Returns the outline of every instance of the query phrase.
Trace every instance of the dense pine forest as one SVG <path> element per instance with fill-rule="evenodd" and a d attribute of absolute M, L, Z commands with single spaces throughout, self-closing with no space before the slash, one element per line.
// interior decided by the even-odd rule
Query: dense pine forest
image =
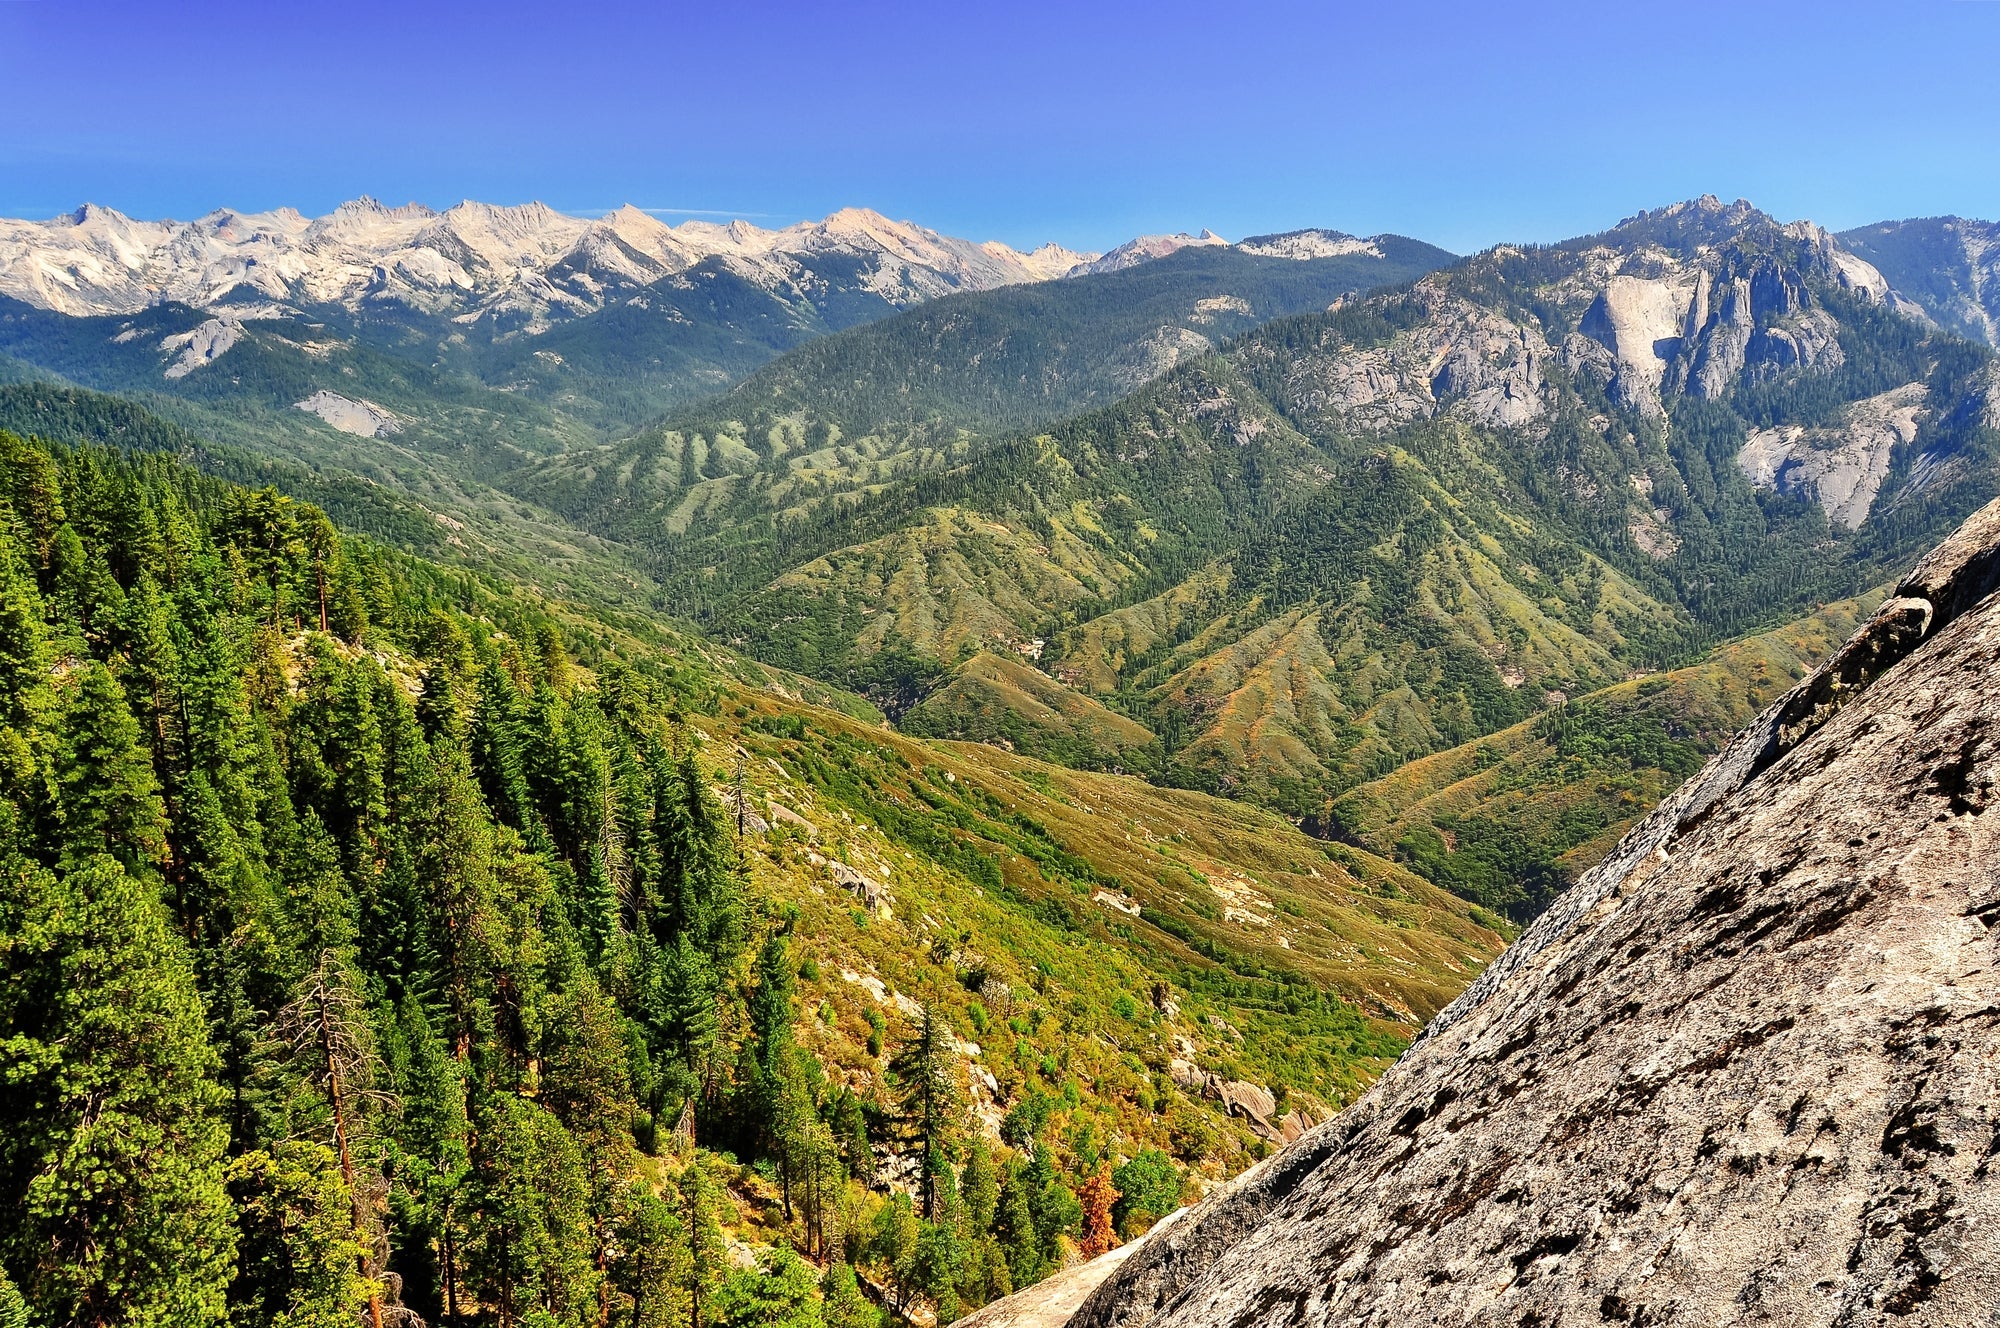
<path fill-rule="evenodd" d="M 1028 1087 L 1005 1117 L 1001 1147 L 968 1130 L 953 1032 L 931 1007 L 870 1034 L 892 1090 L 861 1101 L 797 1043 L 799 975 L 819 976 L 790 911 L 750 889 L 739 843 L 682 721 L 712 683 L 665 656 L 614 657 L 545 607 L 492 582 L 343 537 L 317 508 L 200 475 L 160 456 L 57 447 L 0 432 L 0 1325 L 61 1325 L 863 1325 L 896 1311 L 946 1320 L 1156 1218 L 1179 1200 L 1182 1168 L 1159 1149 L 1124 1158 L 1040 1145 L 1058 1099 Z M 783 1218 L 758 1260 L 725 1232 L 739 1175 L 768 1182 Z"/>

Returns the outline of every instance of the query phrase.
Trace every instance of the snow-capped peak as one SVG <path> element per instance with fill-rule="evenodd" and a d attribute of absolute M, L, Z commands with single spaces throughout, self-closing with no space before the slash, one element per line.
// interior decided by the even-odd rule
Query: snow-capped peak
<path fill-rule="evenodd" d="M 690 219 L 673 226 L 630 204 L 595 219 L 565 214 L 538 202 L 502 206 L 468 199 L 440 212 L 414 201 L 395 207 L 363 194 L 314 219 L 288 207 L 258 213 L 220 207 L 190 222 L 135 219 L 93 202 L 48 221 L 0 220 L 0 294 L 71 315 L 128 314 L 165 301 L 219 311 L 248 299 L 299 306 L 401 307 L 467 324 L 504 314 L 506 327 L 532 330 L 603 306 L 616 295 L 720 258 L 740 275 L 779 290 L 828 279 L 855 280 L 893 305 L 907 305 L 955 291 L 978 290 L 1127 267 L 1194 245 L 1224 245 L 1213 232 L 1141 237 L 1101 257 L 1049 244 L 1026 253 L 996 241 L 967 241 L 863 207 L 842 207 L 820 220 L 767 229 L 740 218 L 724 222 Z"/>
<path fill-rule="evenodd" d="M 1098 258 L 1078 265 L 1068 275 L 1077 276 L 1119 271 L 1191 247 L 1227 246 L 1229 242 L 1206 228 L 1194 237 L 1184 232 L 1174 234 L 1140 236 L 1116 247 Z"/>

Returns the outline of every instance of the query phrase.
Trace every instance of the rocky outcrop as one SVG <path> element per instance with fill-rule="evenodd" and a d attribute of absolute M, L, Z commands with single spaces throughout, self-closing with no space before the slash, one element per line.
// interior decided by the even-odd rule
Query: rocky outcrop
<path fill-rule="evenodd" d="M 163 369 L 163 376 L 170 380 L 182 378 L 215 361 L 243 339 L 243 326 L 233 319 L 210 318 L 204 321 L 195 328 L 163 338 L 159 348 L 175 357 Z"/>
<path fill-rule="evenodd" d="M 1129 1256 L 1067 1321 L 1074 1328 L 1234 1328 L 1239 1325 L 1604 1324 L 1966 1325 L 1989 1322 L 2000 1297 L 2000 1116 L 2000 821 L 1989 820 L 2000 764 L 2000 503 L 1993 503 L 1924 559 L 1862 630 L 1655 811 L 1451 1005 L 1364 1099 Z"/>
<path fill-rule="evenodd" d="M 1288 233 L 1247 237 L 1236 244 L 1237 249 L 1258 256 L 1285 258 L 1298 261 L 1363 254 L 1382 257 L 1380 238 L 1364 239 L 1341 232 L 1322 229 L 1307 229 Z"/>
<path fill-rule="evenodd" d="M 1610 279 L 1585 313 L 1578 328 L 1582 334 L 1602 344 L 1611 353 L 1613 368 L 1609 389 L 1613 400 L 1628 408 L 1655 415 L 1661 412 L 1660 386 L 1669 362 L 1678 354 L 1697 288 L 1694 282 L 1675 283 L 1622 275 Z"/>
<path fill-rule="evenodd" d="M 294 408 L 316 416 L 336 430 L 362 437 L 385 437 L 401 431 L 402 421 L 394 412 L 364 399 L 353 399 L 322 389 L 295 403 Z"/>
<path fill-rule="evenodd" d="M 829 878 L 835 885 L 849 893 L 871 913 L 886 917 L 892 915 L 893 903 L 887 887 L 873 877 L 838 860 L 823 859 L 818 853 L 808 853 L 808 859 L 818 865 L 823 865 Z"/>
<path fill-rule="evenodd" d="M 1548 377 L 1551 367 L 1602 388 L 1614 405 L 1657 419 L 1675 394 L 1721 400 L 1740 384 L 1832 369 L 1843 362 L 1839 322 L 1824 305 L 1831 294 L 1908 309 L 1878 271 L 1810 222 L 1783 225 L 1747 206 L 1701 200 L 1628 220 L 1614 231 L 1533 254 L 1503 246 L 1368 301 L 1397 328 L 1382 344 L 1350 345 L 1331 333 L 1285 368 L 1287 404 L 1329 431 L 1382 435 L 1414 422 L 1443 417 L 1496 427 L 1533 427 L 1548 417 L 1557 394 Z"/>
<path fill-rule="evenodd" d="M 1914 382 L 1848 406 L 1838 427 L 1810 429 L 1793 424 L 1751 433 L 1737 457 L 1739 467 L 1756 488 L 1803 497 L 1822 506 L 1834 527 L 1852 531 L 1865 520 L 1890 469 L 1895 447 L 1914 442 L 1924 410 L 1926 386 Z"/>
<path fill-rule="evenodd" d="M 1162 1220 L 1143 1237 L 1093 1259 L 1062 1270 L 1018 1294 L 996 1301 L 959 1322 L 960 1328 L 1056 1328 L 1071 1318 L 1087 1298 L 1126 1262 L 1156 1239 L 1163 1239 L 1186 1214 L 1183 1209 Z"/>
<path fill-rule="evenodd" d="M 1186 1059 L 1175 1057 L 1170 1062 L 1170 1076 L 1184 1091 L 1218 1102 L 1228 1115 L 1242 1119 L 1259 1138 L 1273 1144 L 1288 1144 L 1298 1141 L 1316 1122 L 1311 1114 L 1295 1105 L 1281 1113 L 1276 1096 L 1264 1086 L 1246 1081 L 1228 1079 L 1199 1067 Z"/>
<path fill-rule="evenodd" d="M 1713 315 L 1696 324 L 1688 335 L 1700 339 L 1692 361 L 1689 388 L 1692 394 L 1703 399 L 1720 399 L 1733 387 L 1746 362 L 1750 339 L 1755 330 L 1748 281 L 1739 277 L 1727 283 L 1719 293 Z"/>
<path fill-rule="evenodd" d="M 1332 339 L 1295 359 L 1285 370 L 1285 393 L 1292 407 L 1332 431 L 1380 435 L 1412 422 L 1449 415 L 1492 426 L 1517 427 L 1542 418 L 1548 411 L 1546 368 L 1556 357 L 1541 331 L 1450 294 L 1437 285 L 1424 281 L 1403 297 L 1421 309 L 1421 318 L 1385 346 L 1358 349 Z"/>

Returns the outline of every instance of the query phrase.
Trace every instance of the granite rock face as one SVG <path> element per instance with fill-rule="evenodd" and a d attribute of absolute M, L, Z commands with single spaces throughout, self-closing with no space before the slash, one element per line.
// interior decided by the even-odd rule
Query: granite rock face
<path fill-rule="evenodd" d="M 1358 338 L 1333 326 L 1319 332 L 1312 343 L 1290 345 L 1283 365 L 1273 363 L 1279 395 L 1296 416 L 1327 432 L 1379 436 L 1419 421 L 1442 419 L 1495 428 L 1544 429 L 1560 398 L 1551 371 L 1600 386 L 1613 405 L 1658 420 L 1680 395 L 1720 401 L 1741 386 L 1830 371 L 1844 363 L 1840 324 L 1827 299 L 1914 312 L 1877 270 L 1811 222 L 1781 223 L 1749 206 L 1704 198 L 1632 217 L 1610 231 L 1535 252 L 1505 245 L 1356 304 L 1359 311 L 1382 315 L 1382 326 L 1357 319 Z M 1242 354 L 1254 366 L 1260 351 L 1253 346 Z"/>
<path fill-rule="evenodd" d="M 1864 522 L 1890 469 L 1896 446 L 1914 443 L 1925 412 L 1925 384 L 1912 383 L 1846 407 L 1837 426 L 1824 428 L 1784 425 L 1752 433 L 1737 456 L 1739 466 L 1755 487 L 1803 497 L 1822 505 L 1834 527 L 1852 531 Z"/>
<path fill-rule="evenodd" d="M 1133 1251 L 1067 1320 L 1072 1328 L 1282 1328 L 1341 1325 L 1984 1325 L 2000 1300 L 2000 1002 L 2000 819 L 1986 818 L 2000 774 L 2000 502 L 1979 512 L 1910 574 L 1869 624 L 1650 816 L 1466 991 L 1363 1100 Z"/>

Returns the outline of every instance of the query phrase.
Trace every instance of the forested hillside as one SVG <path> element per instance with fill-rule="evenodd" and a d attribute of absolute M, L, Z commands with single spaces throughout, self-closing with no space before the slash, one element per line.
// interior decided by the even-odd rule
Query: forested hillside
<path fill-rule="evenodd" d="M 975 739 L 1253 800 L 1335 834 L 1332 802 L 1407 763 L 1528 721 L 1637 674 L 1694 663 L 1719 643 L 1802 615 L 1882 581 L 2000 486 L 2000 393 L 1990 352 L 1912 316 L 1875 271 L 1817 228 L 1708 199 L 1637 216 L 1612 231 L 1541 249 L 1502 247 L 1398 288 L 1264 326 L 1105 407 L 1035 434 L 896 466 L 856 457 L 862 494 L 794 502 L 791 517 L 713 524 L 701 510 L 656 543 L 663 586 L 722 638 L 781 665 L 862 689 L 921 732 Z M 1046 678 L 1030 688 L 964 672 L 981 652 L 1032 663 Z M 1094 707 L 1139 727 L 1089 720 L 1116 743 L 1079 756 L 1074 725 Z M 784 473 L 800 493 L 839 494 L 803 462 Z M 1410 847 L 1413 866 L 1441 860 Z"/>
<path fill-rule="evenodd" d="M 1841 242 L 1874 264 L 1900 293 L 1918 304 L 1927 315 L 1967 337 L 2000 347 L 2000 225 L 1987 221 L 1947 216 L 1877 223 L 1840 233 Z"/>
<path fill-rule="evenodd" d="M 672 647 L 671 636 L 341 533 L 315 506 L 206 475 L 161 452 L 38 443 L 0 432 L 0 1256 L 0 1322 L 298 1325 L 370 1323 L 872 1325 L 884 1308 L 944 1320 L 1146 1224 L 1357 1093 L 1500 947 L 1500 923 L 1366 852 L 1316 843 L 1254 809 L 966 748 L 932 747 L 795 699 L 802 680 Z"/>
<path fill-rule="evenodd" d="M 868 262 L 834 251 L 781 281 L 714 257 L 644 283 L 625 275 L 593 290 L 602 307 L 525 330 L 504 320 L 462 324 L 403 297 L 213 309 L 168 301 L 124 313 L 75 315 L 0 296 L 0 378 L 116 393 L 197 439 L 278 465 L 368 482 L 443 526 L 512 578 L 594 598 L 680 612 L 689 606 L 653 590 L 651 541 L 668 528 L 739 526 L 949 460 L 962 437 L 1053 420 L 1130 391 L 1177 361 L 1262 322 L 1432 269 L 1450 255 L 1415 241 L 1380 236 L 1334 256 L 1300 259 L 1221 248 L 1191 251 L 1114 273 L 951 295 L 896 317 Z M 788 350 L 794 352 L 719 406 L 701 404 Z M 566 273 L 587 285 L 605 274 Z"/>
<path fill-rule="evenodd" d="M 1383 236 L 1345 243 L 1335 256 L 1280 257 L 1230 246 L 1194 247 L 1115 272 L 937 299 L 903 314 L 827 336 L 773 361 L 723 394 L 673 412 L 658 425 L 611 444 L 528 464 L 506 486 L 601 533 L 639 544 L 658 544 L 671 533 L 727 531 L 797 515 L 901 475 L 935 470 L 961 453 L 964 441 L 1042 427 L 1121 398 L 1175 366 L 1273 318 L 1323 309 L 1346 295 L 1408 280 L 1450 261 L 1452 255 L 1416 240 Z"/>
<path fill-rule="evenodd" d="M 883 1314 L 940 1323 L 1146 1226 L 1355 1098 L 1573 875 L 1870 607 L 1860 597 L 2000 482 L 2000 376 L 1989 351 L 1905 314 L 1877 273 L 1820 232 L 1703 199 L 1547 250 L 1499 249 L 1401 286 L 1265 321 L 1316 281 L 1312 263 L 1207 250 L 1060 287 L 1124 280 L 1091 318 L 1038 287 L 952 298 L 782 359 L 693 426 L 595 450 L 548 392 L 491 395 L 451 366 L 414 366 L 358 336 L 307 345 L 275 322 L 207 343 L 197 313 L 161 306 L 112 327 L 0 309 L 7 343 L 140 399 L 109 398 L 0 361 L 0 562 L 0 1323 L 333 1324 L 873 1328 Z M 1202 345 L 1126 394 L 1113 350 L 1167 309 Z M 1248 276 L 1267 284 L 1226 308 L 1209 285 Z M 204 343 L 214 355 L 172 380 L 160 366 Z"/>

